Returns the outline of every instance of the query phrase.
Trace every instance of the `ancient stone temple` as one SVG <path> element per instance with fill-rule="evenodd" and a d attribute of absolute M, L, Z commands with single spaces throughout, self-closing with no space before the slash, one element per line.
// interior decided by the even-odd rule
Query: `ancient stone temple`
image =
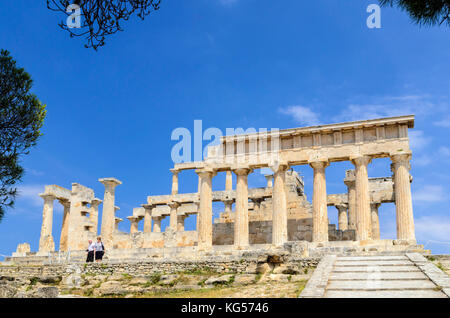
<path fill-rule="evenodd" d="M 327 251 L 360 252 L 417 251 L 423 247 L 416 245 L 411 193 L 410 159 L 412 154 L 409 146 L 408 129 L 414 128 L 414 115 L 385 118 L 222 137 L 220 145 L 208 147 L 208 156 L 204 161 L 175 164 L 172 168 L 172 193 L 165 195 L 152 195 L 134 209 L 128 218 L 131 230 L 127 233 L 118 230 L 118 224 L 124 221 L 116 216 L 115 191 L 122 182 L 114 178 L 98 179 L 106 187 L 102 200 L 97 198 L 93 190 L 76 183 L 69 190 L 55 185 L 46 186 L 41 196 L 44 200 L 41 236 L 38 253 L 18 251 L 12 258 L 18 261 L 28 257 L 76 257 L 83 254 L 88 240 L 100 234 L 108 251 L 106 259 L 117 260 L 135 258 L 181 257 L 192 258 L 216 254 L 243 255 L 249 251 L 283 250 L 303 256 L 324 255 Z M 396 208 L 397 238 L 380 239 L 379 205 L 394 201 Z M 350 161 L 355 169 L 342 171 L 342 181 L 348 190 L 344 193 L 327 193 L 327 167 L 339 161 Z M 198 176 L 198 193 L 179 193 L 178 181 L 184 170 L 194 170 Z M 391 158 L 391 171 L 381 178 L 368 178 L 368 166 L 376 158 Z M 53 239 L 53 205 L 56 201 L 64 206 L 64 214 L 58 252 Z M 260 188 L 248 188 L 248 177 L 255 169 L 269 168 L 272 173 L 266 175 L 267 184 Z M 303 166 L 314 171 L 312 198 L 307 198 L 302 177 L 292 167 Z M 226 173 L 226 181 L 222 191 L 212 191 L 215 174 Z M 196 229 L 185 230 L 185 219 L 191 215 L 197 215 Z M 219 217 L 213 220 L 212 202 L 223 202 L 223 209 Z M 339 224 L 329 224 L 328 206 L 334 206 Z M 163 232 L 160 221 L 168 217 L 171 223 Z M 98 218 L 100 205 L 102 209 L 101 225 Z M 139 231 L 139 222 L 143 222 L 143 231 Z M 233 186 L 233 174 L 237 182 Z"/>

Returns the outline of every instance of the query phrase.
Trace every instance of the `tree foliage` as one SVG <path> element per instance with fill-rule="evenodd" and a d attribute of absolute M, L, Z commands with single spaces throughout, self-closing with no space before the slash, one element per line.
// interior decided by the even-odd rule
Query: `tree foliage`
<path fill-rule="evenodd" d="M 414 22 L 420 25 L 434 25 L 438 24 L 440 25 L 445 23 L 450 27 L 450 0 L 380 0 L 381 5 L 386 6 L 396 6 L 408 12 L 410 16 Z"/>
<path fill-rule="evenodd" d="M 14 185 L 21 180 L 24 170 L 20 165 L 20 156 L 29 153 L 30 148 L 34 146 L 41 135 L 40 131 L 46 114 L 45 106 L 40 102 L 36 96 L 30 93 L 33 82 L 30 75 L 22 68 L 17 67 L 15 62 L 7 50 L 1 50 L 0 53 L 0 221 L 4 215 L 5 208 L 13 206 L 17 191 Z"/>
<path fill-rule="evenodd" d="M 59 24 L 62 29 L 68 31 L 71 37 L 76 37 L 85 36 L 87 40 L 86 48 L 91 47 L 95 49 L 104 45 L 106 36 L 113 34 L 119 31 L 123 31 L 121 23 L 129 19 L 134 13 L 143 20 L 153 11 L 158 10 L 161 0 L 47 0 L 47 7 L 51 10 L 62 12 L 68 16 L 72 13 L 66 13 L 66 8 L 71 4 L 76 4 L 80 6 L 81 12 L 81 19 L 82 23 L 81 28 L 77 29 L 68 27 L 65 20 Z"/>

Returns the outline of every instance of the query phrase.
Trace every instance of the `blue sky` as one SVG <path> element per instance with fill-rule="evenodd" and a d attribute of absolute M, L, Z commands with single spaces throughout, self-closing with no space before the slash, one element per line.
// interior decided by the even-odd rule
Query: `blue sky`
<path fill-rule="evenodd" d="M 382 29 L 367 29 L 367 5 L 377 1 L 217 0 L 163 1 L 160 10 L 143 21 L 135 18 L 124 24 L 125 31 L 107 38 L 107 45 L 97 52 L 83 47 L 84 40 L 71 38 L 56 25 L 64 18 L 46 9 L 45 1 L 10 0 L 0 2 L 0 47 L 9 50 L 14 58 L 31 74 L 35 82 L 33 90 L 46 105 L 48 112 L 41 141 L 22 161 L 27 173 L 19 187 L 21 193 L 14 210 L 9 210 L 0 225 L 0 254 L 12 254 L 18 243 L 27 242 L 37 251 L 41 223 L 42 199 L 37 196 L 46 184 L 56 184 L 69 188 L 74 181 L 93 188 L 98 198 L 103 198 L 103 187 L 97 180 L 102 177 L 115 177 L 123 181 L 116 194 L 120 217 L 125 218 L 150 195 L 170 193 L 171 183 L 171 149 L 176 142 L 171 140 L 171 133 L 177 126 L 193 130 L 194 120 L 202 120 L 204 129 L 215 126 L 225 131 L 226 127 L 285 128 L 414 113 L 417 127 L 409 131 L 414 155 L 412 162 L 414 208 L 417 239 L 436 253 L 450 253 L 449 179 L 450 145 L 450 98 L 449 29 L 444 27 L 419 27 L 411 23 L 407 14 L 396 9 L 381 9 Z M 351 163 L 336 163 L 327 168 L 327 189 L 330 194 L 346 191 L 342 181 L 346 169 L 352 168 Z M 380 208 L 382 238 L 395 238 L 395 206 L 387 203 Z M 197 188 L 197 177 L 193 172 L 180 174 L 180 192 L 194 192 Z M 370 177 L 390 175 L 389 160 L 377 159 L 370 165 Z M 294 168 L 305 177 L 307 196 L 312 198 L 312 168 L 303 166 Z M 62 209 L 56 202 L 53 233 L 57 243 L 62 219 Z M 250 178 L 250 186 L 262 186 L 266 180 L 256 172 Z M 224 175 L 214 178 L 214 190 L 224 189 Z M 336 210 L 329 208 L 330 221 L 336 222 Z M 125 219 L 120 229 L 128 231 L 129 223 Z"/>

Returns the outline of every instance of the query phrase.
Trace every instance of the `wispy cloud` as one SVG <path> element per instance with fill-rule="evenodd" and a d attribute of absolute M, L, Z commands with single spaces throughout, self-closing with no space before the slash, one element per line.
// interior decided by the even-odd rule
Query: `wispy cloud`
<path fill-rule="evenodd" d="M 419 203 L 431 203 L 443 201 L 445 197 L 445 195 L 443 187 L 439 185 L 426 185 L 414 191 L 414 192 L 412 196 L 413 197 L 413 201 Z"/>
<path fill-rule="evenodd" d="M 434 122 L 432 123 L 436 126 L 448 128 L 450 127 L 450 116 L 447 116 L 442 119 Z"/>
<path fill-rule="evenodd" d="M 417 150 L 425 148 L 431 141 L 433 139 L 424 135 L 423 131 L 419 130 L 413 130 L 409 132 L 410 145 L 413 150 Z"/>
<path fill-rule="evenodd" d="M 289 106 L 285 108 L 279 108 L 279 112 L 283 114 L 291 116 L 293 120 L 299 124 L 309 126 L 319 125 L 321 123 L 319 119 L 319 114 L 316 112 L 307 107 L 298 105 L 292 105 L 294 106 Z"/>
<path fill-rule="evenodd" d="M 439 215 L 432 215 L 428 216 L 423 216 L 415 219 L 415 223 L 416 237 L 425 243 L 429 240 L 434 240 L 439 241 L 446 242 L 450 243 L 450 218 L 445 216 Z"/>

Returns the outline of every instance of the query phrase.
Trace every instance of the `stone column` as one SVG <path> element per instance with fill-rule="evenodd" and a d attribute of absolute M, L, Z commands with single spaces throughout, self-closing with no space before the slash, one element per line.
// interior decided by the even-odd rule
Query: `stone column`
<path fill-rule="evenodd" d="M 177 231 L 185 231 L 185 220 L 187 216 L 188 215 L 184 214 L 182 215 L 178 215 L 177 218 Z"/>
<path fill-rule="evenodd" d="M 274 176 L 272 175 L 265 175 L 265 177 L 267 181 L 267 188 L 272 188 L 273 186 L 273 180 Z"/>
<path fill-rule="evenodd" d="M 59 250 L 62 251 L 67 251 L 68 249 L 68 239 L 69 221 L 70 205 L 70 201 L 61 199 L 59 201 L 62 206 L 63 204 L 64 210 L 63 219 L 60 238 L 60 243 Z"/>
<path fill-rule="evenodd" d="M 347 170 L 346 172 L 346 176 L 344 180 L 345 185 L 346 184 L 348 191 L 348 229 L 352 230 L 356 230 L 356 199 L 355 176 L 355 171 L 353 170 Z"/>
<path fill-rule="evenodd" d="M 232 189 L 232 172 L 230 171 L 226 171 L 226 177 L 225 190 L 228 191 L 232 191 L 233 187 Z"/>
<path fill-rule="evenodd" d="M 370 203 L 369 182 L 367 168 L 368 164 L 371 162 L 371 158 L 368 156 L 357 156 L 350 159 L 355 166 L 355 183 L 356 205 L 356 239 L 359 241 L 366 241 L 371 239 L 371 220 Z"/>
<path fill-rule="evenodd" d="M 116 217 L 115 218 L 115 226 L 114 230 L 117 231 L 119 231 L 119 226 L 120 222 L 124 221 L 123 220 L 122 218 Z"/>
<path fill-rule="evenodd" d="M 180 205 L 180 203 L 175 201 L 171 201 L 167 204 L 170 208 L 170 223 L 169 225 L 170 229 L 176 232 L 178 227 L 177 214 L 178 208 Z"/>
<path fill-rule="evenodd" d="M 196 172 L 199 176 L 201 181 L 200 184 L 200 196 L 198 218 L 198 250 L 208 250 L 212 248 L 212 179 L 215 174 L 214 170 L 207 168 L 197 169 Z"/>
<path fill-rule="evenodd" d="M 394 174 L 394 185 L 396 209 L 397 229 L 397 239 L 408 241 L 413 244 L 416 242 L 411 193 L 411 185 L 410 187 L 411 180 L 409 171 L 410 169 L 410 163 L 411 153 L 403 153 L 401 154 L 396 154 L 391 156 L 392 164 L 392 170 Z"/>
<path fill-rule="evenodd" d="M 142 207 L 144 207 L 145 211 L 144 222 L 144 227 L 143 231 L 144 233 L 148 233 L 152 232 L 152 213 L 153 209 L 157 206 L 150 204 L 143 204 Z"/>
<path fill-rule="evenodd" d="M 253 206 L 254 213 L 257 214 L 259 213 L 260 209 L 261 202 L 263 201 L 263 198 L 253 198 L 251 199 L 254 205 Z"/>
<path fill-rule="evenodd" d="M 238 168 L 233 170 L 236 175 L 237 179 L 236 186 L 236 202 L 235 209 L 234 232 L 234 245 L 236 249 L 241 249 L 249 246 L 249 233 L 248 210 L 248 175 L 252 170 L 248 168 Z"/>
<path fill-rule="evenodd" d="M 115 178 L 104 178 L 99 180 L 105 187 L 105 191 L 104 195 L 102 216 L 101 233 L 102 239 L 108 246 L 112 247 L 113 234 L 115 230 L 116 226 L 115 215 L 115 187 L 123 183 Z"/>
<path fill-rule="evenodd" d="M 178 176 L 179 170 L 174 169 L 170 169 L 173 175 L 172 178 L 172 195 L 177 194 L 178 194 Z"/>
<path fill-rule="evenodd" d="M 162 217 L 160 216 L 154 216 L 152 217 L 153 221 L 153 232 L 156 233 L 161 233 L 161 223 Z"/>
<path fill-rule="evenodd" d="M 53 216 L 53 203 L 56 198 L 52 195 L 44 194 L 39 194 L 40 197 L 44 199 L 43 214 L 42 221 L 41 234 L 39 244 L 39 252 L 51 252 L 55 250 L 55 246 L 52 234 Z"/>
<path fill-rule="evenodd" d="M 312 242 L 328 242 L 328 227 L 327 204 L 326 179 L 325 174 L 325 168 L 330 164 L 326 161 L 317 161 L 308 163 L 314 170 L 313 193 L 313 229 Z"/>
<path fill-rule="evenodd" d="M 344 230 L 348 230 L 348 218 L 347 213 L 348 205 L 346 204 L 339 204 L 341 205 L 336 205 L 336 207 L 338 211 L 338 222 L 339 230 L 346 231 Z"/>
<path fill-rule="evenodd" d="M 272 196 L 273 215 L 272 218 L 272 244 L 276 246 L 282 246 L 286 242 L 288 238 L 287 231 L 287 202 L 285 186 L 285 178 L 286 172 L 290 167 L 286 164 L 281 164 L 270 167 L 274 173 L 274 180 Z"/>
<path fill-rule="evenodd" d="M 380 240 L 380 233 L 379 214 L 378 212 L 379 206 L 382 204 L 378 203 L 371 203 L 371 217 L 372 235 L 372 239 L 375 240 Z"/>
<path fill-rule="evenodd" d="M 92 223 L 93 227 L 93 232 L 96 236 L 97 235 L 98 227 L 98 212 L 99 206 L 102 202 L 102 200 L 96 198 L 91 201 L 91 209 L 89 219 L 90 217 L 90 222 Z"/>
<path fill-rule="evenodd" d="M 141 218 L 133 216 L 130 216 L 126 218 L 130 221 L 130 234 L 132 234 L 138 232 L 138 224 Z"/>
<path fill-rule="evenodd" d="M 230 200 L 224 200 L 223 202 L 225 206 L 225 210 L 224 210 L 226 214 L 231 214 L 232 212 L 232 205 L 234 202 L 234 200 L 232 199 Z"/>

